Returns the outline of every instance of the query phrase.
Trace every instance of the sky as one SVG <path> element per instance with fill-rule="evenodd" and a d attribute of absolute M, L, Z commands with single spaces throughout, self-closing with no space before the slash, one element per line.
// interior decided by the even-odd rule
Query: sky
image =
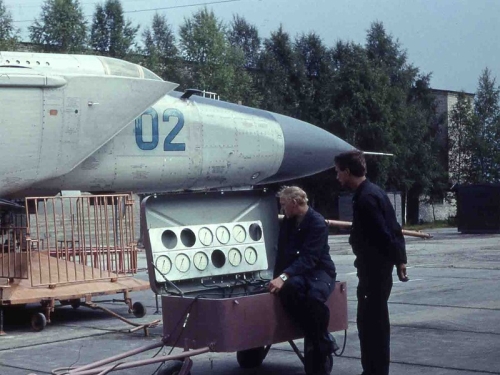
<path fill-rule="evenodd" d="M 409 62 L 426 74 L 432 73 L 431 86 L 436 89 L 476 92 L 478 77 L 487 66 L 500 84 L 500 35 L 500 0 L 317 0 L 313 1 L 297 0 L 121 0 L 126 17 L 143 28 L 149 26 L 155 11 L 166 14 L 168 21 L 177 33 L 181 24 L 195 12 L 207 5 L 221 21 L 229 24 L 236 13 L 258 28 L 260 38 L 266 38 L 281 25 L 293 37 L 305 33 L 314 32 L 321 37 L 326 46 L 333 47 L 338 40 L 365 44 L 367 31 L 372 23 L 378 21 L 383 23 L 387 32 L 398 40 L 407 53 Z M 39 15 L 44 0 L 3 0 L 24 40 L 28 41 L 27 29 Z M 90 24 L 96 4 L 105 2 L 94 0 L 79 0 Z"/>

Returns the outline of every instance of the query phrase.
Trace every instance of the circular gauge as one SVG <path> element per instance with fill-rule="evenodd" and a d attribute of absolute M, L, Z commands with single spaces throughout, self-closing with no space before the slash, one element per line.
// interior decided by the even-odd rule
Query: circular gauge
<path fill-rule="evenodd" d="M 244 255 L 246 262 L 251 265 L 255 264 L 257 260 L 257 252 L 255 248 L 251 247 L 247 247 L 245 250 Z"/>
<path fill-rule="evenodd" d="M 246 231 L 244 227 L 240 225 L 235 225 L 233 228 L 232 233 L 233 237 L 237 242 L 241 243 L 245 241 L 246 237 Z"/>
<path fill-rule="evenodd" d="M 229 262 L 231 265 L 236 267 L 236 266 L 240 265 L 242 258 L 241 252 L 237 249 L 235 248 L 233 248 L 229 250 L 228 254 Z"/>
<path fill-rule="evenodd" d="M 200 251 L 201 252 L 198 252 L 194 255 L 193 260 L 194 265 L 198 270 L 202 271 L 206 269 L 208 264 L 208 257 L 205 253 Z"/>
<path fill-rule="evenodd" d="M 170 271 L 172 267 L 172 263 L 169 257 L 164 255 L 157 257 L 155 264 L 158 271 L 164 275 L 168 274 Z"/>
<path fill-rule="evenodd" d="M 213 240 L 213 236 L 212 232 L 209 228 L 205 227 L 202 227 L 200 230 L 199 228 L 198 237 L 201 243 L 205 246 L 209 246 L 212 244 Z"/>
<path fill-rule="evenodd" d="M 178 270 L 183 273 L 188 271 L 190 267 L 190 260 L 188 256 L 185 254 L 181 253 L 177 255 L 175 259 L 175 265 Z"/>
<path fill-rule="evenodd" d="M 216 236 L 218 241 L 222 244 L 227 244 L 229 241 L 230 237 L 230 233 L 227 227 L 223 226 L 219 226 L 216 230 Z"/>

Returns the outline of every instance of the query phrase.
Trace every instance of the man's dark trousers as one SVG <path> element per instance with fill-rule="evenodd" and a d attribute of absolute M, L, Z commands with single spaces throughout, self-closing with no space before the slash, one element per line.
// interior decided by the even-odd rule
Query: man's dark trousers
<path fill-rule="evenodd" d="M 280 291 L 279 295 L 285 309 L 292 318 L 300 327 L 303 331 L 305 336 L 305 341 L 311 350 L 305 349 L 305 366 L 306 374 L 327 374 L 324 367 L 327 356 L 332 353 L 332 344 L 328 337 L 328 326 L 330 314 L 329 310 L 325 303 L 335 286 L 335 279 L 330 277 L 325 271 L 319 271 L 317 277 L 306 277 L 302 275 L 293 276 L 288 279 Z"/>
<path fill-rule="evenodd" d="M 389 375 L 390 351 L 390 327 L 388 305 L 388 301 L 391 291 L 393 283 L 392 278 L 392 267 L 390 273 L 387 269 L 376 275 L 365 275 L 358 270 L 358 275 L 359 281 L 357 291 L 358 304 L 357 313 L 357 325 L 361 351 L 361 361 L 363 369 L 363 374 L 370 375 Z"/>

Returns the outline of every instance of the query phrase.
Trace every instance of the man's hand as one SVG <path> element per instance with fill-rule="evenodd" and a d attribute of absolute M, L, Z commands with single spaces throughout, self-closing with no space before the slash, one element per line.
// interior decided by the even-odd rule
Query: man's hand
<path fill-rule="evenodd" d="M 407 282 L 409 279 L 407 273 L 406 266 L 407 265 L 403 263 L 396 265 L 397 269 L 397 273 L 398 277 L 401 282 Z"/>
<path fill-rule="evenodd" d="M 277 293 L 280 291 L 284 284 L 284 281 L 279 277 L 276 278 L 270 281 L 269 285 L 269 289 L 270 293 L 276 294 Z"/>

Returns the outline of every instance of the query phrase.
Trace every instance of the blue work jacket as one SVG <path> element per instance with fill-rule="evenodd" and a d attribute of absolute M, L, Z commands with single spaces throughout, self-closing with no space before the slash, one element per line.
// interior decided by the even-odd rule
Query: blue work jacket
<path fill-rule="evenodd" d="M 324 271 L 334 279 L 336 276 L 336 269 L 329 253 L 328 236 L 328 228 L 326 223 L 324 217 L 309 207 L 307 213 L 298 226 L 296 218 L 284 218 L 280 228 L 278 246 L 278 250 L 274 272 L 275 278 L 282 273 L 287 273 L 290 277 L 298 275 L 310 276 L 314 277 L 316 271 Z"/>

